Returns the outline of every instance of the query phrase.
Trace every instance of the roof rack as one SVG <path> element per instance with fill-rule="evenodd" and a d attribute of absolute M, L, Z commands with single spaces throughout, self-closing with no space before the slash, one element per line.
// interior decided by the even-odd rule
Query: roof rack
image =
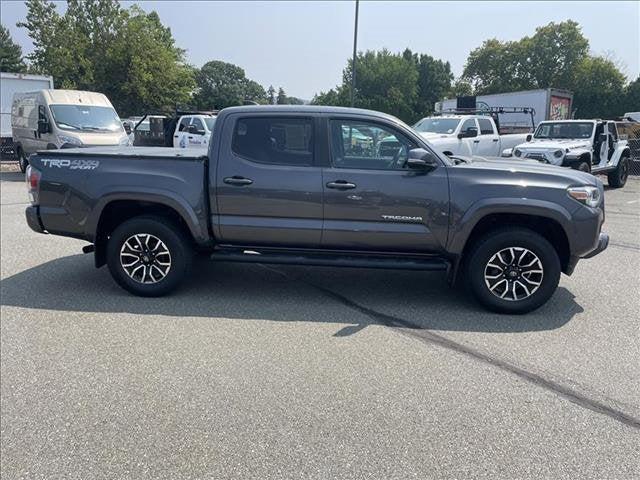
<path fill-rule="evenodd" d="M 439 115 L 445 114 L 478 115 L 486 114 L 485 115 L 497 114 L 520 113 L 535 115 L 535 109 L 532 107 L 487 107 L 481 108 L 455 108 L 443 109 L 435 113 Z"/>
<path fill-rule="evenodd" d="M 525 114 L 530 115 L 532 128 L 535 127 L 535 116 L 536 112 L 533 107 L 503 107 L 499 106 L 495 107 L 485 105 L 480 108 L 452 108 L 440 110 L 439 112 L 435 112 L 435 115 L 444 115 L 448 114 L 465 115 L 484 115 L 491 116 L 499 132 L 500 130 L 500 126 L 499 115 L 504 114 Z"/>

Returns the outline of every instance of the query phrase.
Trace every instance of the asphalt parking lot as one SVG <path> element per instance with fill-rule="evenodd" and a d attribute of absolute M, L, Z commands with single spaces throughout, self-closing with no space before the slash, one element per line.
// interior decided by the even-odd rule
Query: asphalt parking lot
<path fill-rule="evenodd" d="M 106 269 L 94 270 L 92 256 L 79 253 L 84 242 L 33 233 L 23 220 L 27 197 L 21 173 L 1 173 L 1 470 L 3 479 L 378 478 L 382 479 L 435 478 L 640 478 L 640 178 L 631 178 L 624 189 L 606 191 L 606 230 L 611 236 L 610 248 L 597 257 L 581 262 L 572 278 L 564 276 L 552 301 L 525 317 L 488 314 L 463 293 L 449 288 L 442 275 L 436 273 L 199 263 L 187 285 L 170 298 L 138 299 L 117 288 Z"/>

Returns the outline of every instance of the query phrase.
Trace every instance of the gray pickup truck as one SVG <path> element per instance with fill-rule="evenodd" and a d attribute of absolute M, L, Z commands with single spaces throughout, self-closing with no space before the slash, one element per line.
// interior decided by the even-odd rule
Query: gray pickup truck
<path fill-rule="evenodd" d="M 445 271 L 452 286 L 466 280 L 479 301 L 492 310 L 519 314 L 537 308 L 551 297 L 558 285 L 560 273 L 571 274 L 580 258 L 588 258 L 607 248 L 608 236 L 600 232 L 604 219 L 603 184 L 587 173 L 525 161 L 477 158 L 449 158 L 437 152 L 419 134 L 394 117 L 370 111 L 332 107 L 292 106 L 247 106 L 226 109 L 219 113 L 208 151 L 143 148 L 104 148 L 43 151 L 31 157 L 27 180 L 32 203 L 25 215 L 32 230 L 86 240 L 85 253 L 94 252 L 96 267 L 107 264 L 115 281 L 126 290 L 141 296 L 159 296 L 174 290 L 186 275 L 195 253 L 207 253 L 213 261 L 221 261 Z"/>

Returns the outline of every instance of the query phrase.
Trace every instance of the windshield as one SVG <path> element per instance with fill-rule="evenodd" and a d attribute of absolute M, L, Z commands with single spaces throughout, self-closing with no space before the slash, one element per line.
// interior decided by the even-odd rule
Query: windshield
<path fill-rule="evenodd" d="M 204 120 L 206 124 L 208 130 L 212 133 L 213 129 L 216 119 L 216 117 L 205 117 Z"/>
<path fill-rule="evenodd" d="M 591 137 L 594 125 L 593 123 L 589 122 L 579 123 L 581 122 L 556 122 L 552 123 L 544 123 L 540 124 L 534 136 L 537 139 L 588 139 Z"/>
<path fill-rule="evenodd" d="M 124 129 L 115 110 L 111 107 L 84 105 L 51 105 L 51 109 L 54 121 L 59 128 L 69 130 L 100 131 L 113 132 Z"/>
<path fill-rule="evenodd" d="M 459 119 L 445 118 L 426 118 L 419 121 L 413 128 L 419 132 L 428 132 L 444 134 L 450 134 L 454 132 L 460 121 Z"/>

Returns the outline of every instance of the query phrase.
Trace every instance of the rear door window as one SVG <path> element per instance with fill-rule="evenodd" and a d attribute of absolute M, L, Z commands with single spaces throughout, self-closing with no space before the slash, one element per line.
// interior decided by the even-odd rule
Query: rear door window
<path fill-rule="evenodd" d="M 483 135 L 493 135 L 494 133 L 492 122 L 488 119 L 478 119 L 478 123 L 480 128 L 480 134 Z"/>
<path fill-rule="evenodd" d="M 232 152 L 250 161 L 266 164 L 298 166 L 310 166 L 313 162 L 313 123 L 311 118 L 304 118 L 282 117 L 272 117 L 240 118 L 235 125 L 232 143 Z"/>

